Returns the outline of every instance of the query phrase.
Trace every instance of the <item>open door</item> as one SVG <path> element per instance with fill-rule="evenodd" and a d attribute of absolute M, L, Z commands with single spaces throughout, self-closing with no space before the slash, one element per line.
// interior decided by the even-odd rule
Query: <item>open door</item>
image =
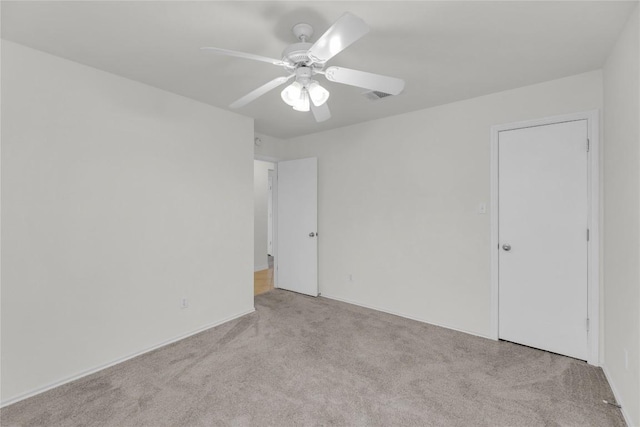
<path fill-rule="evenodd" d="M 278 170 L 277 243 L 277 287 L 283 289 L 313 296 L 318 296 L 317 256 L 317 158 L 306 158 L 306 159 L 278 162 Z"/>

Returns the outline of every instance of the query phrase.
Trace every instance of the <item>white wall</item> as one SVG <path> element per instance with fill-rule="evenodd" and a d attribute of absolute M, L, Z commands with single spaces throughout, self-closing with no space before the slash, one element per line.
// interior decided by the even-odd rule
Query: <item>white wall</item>
<path fill-rule="evenodd" d="M 268 249 L 268 199 L 269 195 L 268 186 L 268 171 L 274 169 L 274 163 L 256 160 L 254 162 L 254 260 L 254 271 L 264 270 L 268 268 L 268 261 L 267 257 Z"/>
<path fill-rule="evenodd" d="M 255 158 L 260 160 L 267 161 L 277 161 L 279 155 L 278 148 L 284 140 L 282 139 L 270 136 L 271 135 L 261 134 L 256 132 L 255 136 L 260 139 L 262 143 L 258 146 L 254 146 L 254 152 Z"/>
<path fill-rule="evenodd" d="M 637 6 L 604 66 L 604 237 L 605 369 L 628 420 L 632 425 L 640 426 L 640 171 L 640 101 L 639 10 Z M 628 368 L 624 358 L 628 359 Z"/>
<path fill-rule="evenodd" d="M 2 41 L 2 400 L 6 401 L 198 329 L 253 310 L 252 246 L 253 202 L 252 175 L 253 147 L 253 120 L 9 42 Z M 180 309 L 180 299 L 189 298 L 189 308 Z"/>
<path fill-rule="evenodd" d="M 341 299 L 484 336 L 490 335 L 490 216 L 477 214 L 478 204 L 490 202 L 490 129 L 492 125 L 602 108 L 602 75 L 599 70 L 576 76 L 297 138 L 283 142 L 274 141 L 265 150 L 287 159 L 317 156 L 319 167 L 319 282 L 322 295 Z"/>

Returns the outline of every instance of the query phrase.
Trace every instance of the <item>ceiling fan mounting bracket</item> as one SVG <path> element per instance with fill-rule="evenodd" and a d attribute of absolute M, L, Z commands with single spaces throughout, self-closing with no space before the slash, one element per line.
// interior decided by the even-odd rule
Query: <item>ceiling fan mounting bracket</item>
<path fill-rule="evenodd" d="M 293 26 L 292 31 L 295 37 L 299 40 L 304 43 L 310 39 L 314 32 L 313 28 L 310 24 L 304 23 L 299 23 Z"/>

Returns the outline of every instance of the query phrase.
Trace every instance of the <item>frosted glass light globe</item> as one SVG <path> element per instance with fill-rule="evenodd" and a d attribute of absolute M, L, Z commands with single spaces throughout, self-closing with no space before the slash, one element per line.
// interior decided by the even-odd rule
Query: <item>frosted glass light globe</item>
<path fill-rule="evenodd" d="M 293 104 L 293 109 L 297 111 L 306 112 L 310 111 L 310 99 L 308 91 L 305 89 L 303 89 L 301 98 L 299 98 L 299 100 L 294 106 Z"/>
<path fill-rule="evenodd" d="M 303 90 L 304 86 L 296 81 L 292 83 L 292 84 L 288 86 L 281 92 L 281 96 L 284 102 L 289 105 L 293 107 L 300 103 L 303 96 Z"/>
<path fill-rule="evenodd" d="M 324 88 L 316 81 L 312 81 L 308 88 L 308 92 L 311 99 L 314 105 L 318 107 L 325 103 L 328 99 L 330 95 L 329 91 Z"/>

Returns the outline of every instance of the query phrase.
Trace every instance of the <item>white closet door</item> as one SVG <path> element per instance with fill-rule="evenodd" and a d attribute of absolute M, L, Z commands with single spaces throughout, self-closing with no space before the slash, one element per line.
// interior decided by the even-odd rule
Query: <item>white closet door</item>
<path fill-rule="evenodd" d="M 499 338 L 585 360 L 587 359 L 587 261 L 588 191 L 587 120 L 568 122 L 499 132 Z"/>

